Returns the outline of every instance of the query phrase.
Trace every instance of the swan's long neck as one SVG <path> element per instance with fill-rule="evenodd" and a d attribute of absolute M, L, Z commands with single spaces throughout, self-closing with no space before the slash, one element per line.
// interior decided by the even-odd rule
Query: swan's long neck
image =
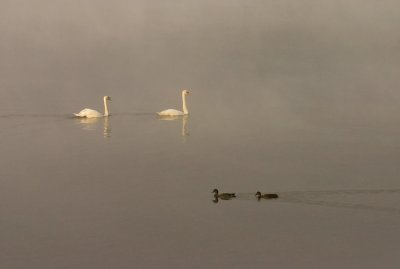
<path fill-rule="evenodd" d="M 185 115 L 189 114 L 186 103 L 186 96 L 184 92 L 182 92 L 182 97 L 183 107 L 183 111 Z"/>
<path fill-rule="evenodd" d="M 105 96 L 104 101 L 104 112 L 105 110 L 104 116 L 109 116 L 108 105 L 107 104 L 107 100 Z"/>

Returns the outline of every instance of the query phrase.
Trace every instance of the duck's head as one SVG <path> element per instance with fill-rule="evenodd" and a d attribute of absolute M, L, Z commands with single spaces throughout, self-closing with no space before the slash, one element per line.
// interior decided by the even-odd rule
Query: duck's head
<path fill-rule="evenodd" d="M 255 196 L 260 197 L 261 197 L 261 192 L 259 191 L 257 191 L 255 195 Z"/>
<path fill-rule="evenodd" d="M 212 193 L 217 194 L 218 194 L 218 189 L 214 189 L 212 192 Z"/>
<path fill-rule="evenodd" d="M 109 96 L 104 96 L 104 100 L 112 101 L 111 97 Z"/>
<path fill-rule="evenodd" d="M 184 94 L 185 96 L 190 94 L 189 90 L 183 90 L 182 92 L 183 96 Z"/>

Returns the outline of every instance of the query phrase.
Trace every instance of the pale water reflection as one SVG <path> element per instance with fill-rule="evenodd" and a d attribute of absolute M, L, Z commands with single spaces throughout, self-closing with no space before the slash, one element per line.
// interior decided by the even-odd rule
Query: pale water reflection
<path fill-rule="evenodd" d="M 164 121 L 180 121 L 182 122 L 181 129 L 181 135 L 184 143 L 188 142 L 187 141 L 187 136 L 189 136 L 188 124 L 189 120 L 189 115 L 185 115 L 181 116 L 158 116 L 158 119 Z"/>
<path fill-rule="evenodd" d="M 75 119 L 77 123 L 81 128 L 82 130 L 87 131 L 91 131 L 102 130 L 104 138 L 110 138 L 111 136 L 111 126 L 110 121 L 111 121 L 109 116 L 105 117 L 91 118 L 82 117 L 78 118 Z"/>

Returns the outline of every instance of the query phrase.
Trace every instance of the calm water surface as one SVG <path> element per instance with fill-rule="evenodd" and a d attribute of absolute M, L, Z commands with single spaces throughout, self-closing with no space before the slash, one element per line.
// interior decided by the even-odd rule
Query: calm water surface
<path fill-rule="evenodd" d="M 171 121 L 164 121 L 149 113 L 120 113 L 104 119 L 82 120 L 65 115 L 4 115 L 0 118 L 3 156 L 1 167 L 1 266 L 6 268 L 160 268 L 161 263 L 167 268 L 246 268 L 250 266 L 272 266 L 280 268 L 376 268 L 383 264 L 388 268 L 395 268 L 400 262 L 397 249 L 400 239 L 400 191 L 397 175 L 398 166 L 391 156 L 398 156 L 398 130 L 381 130 L 378 134 L 366 127 L 325 129 L 315 130 L 282 125 L 277 127 L 261 121 L 260 133 L 232 132 L 235 127 L 228 122 L 212 129 L 206 116 L 196 115 Z M 234 191 L 238 193 L 238 199 L 213 203 L 211 190 L 216 187 L 223 191 Z M 272 201 L 257 201 L 252 194 L 257 190 L 280 193 L 280 199 Z M 223 118 L 215 116 L 214 120 L 224 122 Z"/>

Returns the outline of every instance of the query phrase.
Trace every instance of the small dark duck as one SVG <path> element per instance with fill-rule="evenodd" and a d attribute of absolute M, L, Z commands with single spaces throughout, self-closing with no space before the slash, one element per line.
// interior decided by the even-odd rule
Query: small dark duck
<path fill-rule="evenodd" d="M 235 193 L 219 193 L 218 189 L 215 189 L 211 192 L 214 193 L 214 197 L 217 199 L 228 200 L 232 198 L 235 198 L 236 197 Z"/>
<path fill-rule="evenodd" d="M 272 193 L 261 194 L 261 192 L 257 191 L 258 192 L 254 195 L 258 198 L 257 199 L 265 198 L 263 199 L 275 199 L 279 198 L 278 194 Z"/>

